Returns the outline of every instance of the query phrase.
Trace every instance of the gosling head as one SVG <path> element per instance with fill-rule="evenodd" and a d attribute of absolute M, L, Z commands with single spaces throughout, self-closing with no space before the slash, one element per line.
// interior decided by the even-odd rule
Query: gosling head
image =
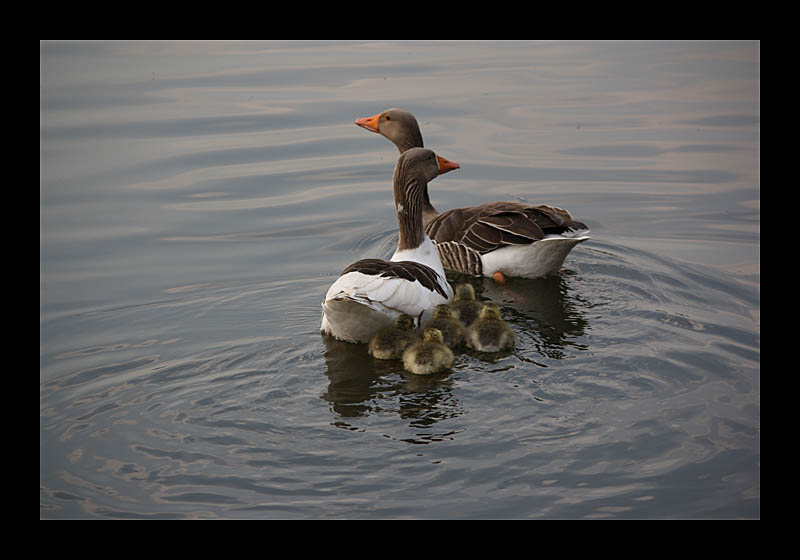
<path fill-rule="evenodd" d="M 434 314 L 434 318 L 438 319 L 443 318 L 453 318 L 452 310 L 449 305 L 445 304 L 440 304 L 435 307 Z"/>
<path fill-rule="evenodd" d="M 485 304 L 481 312 L 480 318 L 485 320 L 496 319 L 500 319 L 500 311 L 498 305 L 491 303 L 487 303 L 489 304 Z"/>
<path fill-rule="evenodd" d="M 424 335 L 424 342 L 435 342 L 443 344 L 443 337 L 442 333 L 439 329 L 433 328 L 429 328 L 425 330 Z"/>
<path fill-rule="evenodd" d="M 475 300 L 475 293 L 474 289 L 472 285 L 467 283 L 459 284 L 456 286 L 455 297 L 456 300 Z"/>
<path fill-rule="evenodd" d="M 395 323 L 395 327 L 399 329 L 404 330 L 413 331 L 415 327 L 414 322 L 414 318 L 406 314 L 402 314 L 396 318 Z"/>

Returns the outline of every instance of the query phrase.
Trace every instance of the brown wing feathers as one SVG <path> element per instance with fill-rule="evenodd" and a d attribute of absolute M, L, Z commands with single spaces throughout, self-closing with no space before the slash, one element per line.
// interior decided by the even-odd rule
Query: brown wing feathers
<path fill-rule="evenodd" d="M 458 241 L 481 253 L 485 253 L 505 245 L 529 244 L 544 238 L 547 234 L 559 234 L 570 230 L 587 229 L 585 225 L 572 219 L 567 211 L 548 206 L 532 206 L 509 202 L 487 203 L 473 208 L 456 209 L 444 212 L 428 224 L 427 232 L 435 242 Z"/>
<path fill-rule="evenodd" d="M 380 259 L 361 259 L 348 266 L 342 273 L 343 275 L 349 272 L 358 272 L 369 275 L 391 278 L 401 278 L 412 282 L 417 281 L 429 290 L 435 291 L 447 299 L 447 294 L 438 281 L 438 275 L 434 270 L 425 265 L 412 261 L 388 261 Z"/>

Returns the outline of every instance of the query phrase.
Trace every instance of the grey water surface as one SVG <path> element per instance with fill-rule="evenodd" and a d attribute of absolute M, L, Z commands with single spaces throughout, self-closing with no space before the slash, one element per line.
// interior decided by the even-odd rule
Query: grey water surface
<path fill-rule="evenodd" d="M 760 46 L 758 42 L 526 42 L 520 41 L 390 42 L 70 42 L 40 42 L 40 519 L 661 519 L 760 518 Z M 428 378 L 406 374 L 399 363 L 374 361 L 362 346 L 323 339 L 319 333 L 321 297 L 343 268 L 359 258 L 391 256 L 397 237 L 390 179 L 398 153 L 390 141 L 355 126 L 353 120 L 396 105 L 417 115 L 426 145 L 462 167 L 430 183 L 431 200 L 439 210 L 497 199 L 559 205 L 590 226 L 593 238 L 572 251 L 558 276 L 539 280 L 473 281 L 482 299 L 497 302 L 519 339 L 514 353 L 496 358 L 459 353 L 451 371 Z"/>

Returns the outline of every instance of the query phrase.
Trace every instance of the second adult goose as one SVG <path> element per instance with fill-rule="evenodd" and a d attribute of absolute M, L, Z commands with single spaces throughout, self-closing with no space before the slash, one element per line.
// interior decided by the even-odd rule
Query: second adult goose
<path fill-rule="evenodd" d="M 506 276 L 531 278 L 538 278 L 558 272 L 567 255 L 574 246 L 589 238 L 587 225 L 573 219 L 568 211 L 548 205 L 535 206 L 516 202 L 490 202 L 475 206 L 455 209 L 439 213 L 432 206 L 426 189 L 423 199 L 423 221 L 426 232 L 435 243 L 445 268 L 477 276 L 490 276 L 503 283 Z M 385 137 L 394 143 L 402 154 L 411 148 L 424 146 L 417 121 L 413 115 L 400 109 L 392 108 L 370 117 L 356 119 L 355 124 Z"/>
<path fill-rule="evenodd" d="M 437 156 L 432 150 L 415 148 L 400 154 L 393 177 L 394 197 L 399 227 L 398 248 L 390 260 L 374 259 L 362 259 L 348 266 L 330 287 L 322 303 L 321 332 L 349 342 L 367 342 L 380 329 L 390 326 L 399 315 L 408 314 L 415 318 L 418 325 L 422 312 L 452 299 L 453 292 L 445 277 L 444 268 L 432 241 L 424 231 L 422 223 L 422 203 L 428 182 L 439 175 L 458 168 L 458 164 Z"/>

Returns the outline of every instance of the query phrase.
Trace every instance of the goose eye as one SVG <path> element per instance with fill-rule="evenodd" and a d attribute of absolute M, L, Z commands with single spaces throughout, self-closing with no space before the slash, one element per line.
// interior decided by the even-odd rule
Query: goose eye
<path fill-rule="evenodd" d="M 385 115 L 384 119 L 387 121 L 391 120 L 390 116 L 389 115 Z"/>

